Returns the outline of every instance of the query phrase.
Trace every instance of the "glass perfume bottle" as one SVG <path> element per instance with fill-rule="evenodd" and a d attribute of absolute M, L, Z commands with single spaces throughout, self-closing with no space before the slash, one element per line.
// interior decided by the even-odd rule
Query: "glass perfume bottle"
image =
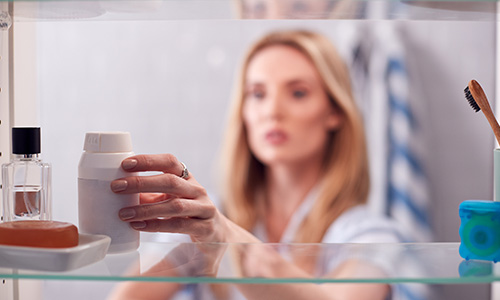
<path fill-rule="evenodd" d="M 2 164 L 3 208 L 3 221 L 32 220 L 51 220 L 51 168 L 50 164 L 42 162 L 40 155 L 41 151 L 41 135 L 39 127 L 16 127 L 12 129 L 12 154 L 10 163 Z"/>

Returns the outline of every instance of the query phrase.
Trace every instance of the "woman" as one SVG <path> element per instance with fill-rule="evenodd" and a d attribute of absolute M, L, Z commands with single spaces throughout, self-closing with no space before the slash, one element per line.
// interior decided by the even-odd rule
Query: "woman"
<path fill-rule="evenodd" d="M 352 95 L 348 71 L 335 49 L 325 37 L 308 31 L 284 31 L 269 34 L 257 42 L 246 55 L 231 112 L 224 155 L 226 160 L 224 182 L 224 215 L 213 205 L 205 190 L 173 155 L 139 155 L 123 160 L 122 167 L 127 171 L 163 171 L 162 175 L 123 178 L 113 181 L 110 188 L 117 193 L 141 193 L 142 205 L 122 209 L 119 216 L 137 230 L 152 232 L 172 232 L 189 234 L 194 242 L 257 243 L 265 242 L 302 243 L 397 242 L 399 236 L 388 221 L 371 216 L 365 206 L 369 188 L 368 164 L 362 121 Z M 253 285 L 240 285 L 239 290 L 249 299 L 385 299 L 391 290 L 387 285 L 366 284 L 358 285 L 304 285 L 265 285 L 257 288 Z M 247 256 L 261 263 L 241 262 L 241 271 L 248 276 L 297 277 L 309 276 L 314 271 L 304 263 L 290 263 L 268 252 L 260 254 L 263 259 L 259 261 L 260 250 Z M 347 261 L 324 275 L 349 277 L 355 272 L 353 261 Z M 272 268 L 263 267 L 268 261 Z"/>

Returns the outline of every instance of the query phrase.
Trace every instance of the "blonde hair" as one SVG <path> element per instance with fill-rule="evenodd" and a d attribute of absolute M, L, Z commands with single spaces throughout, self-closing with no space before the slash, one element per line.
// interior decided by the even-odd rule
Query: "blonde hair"
<path fill-rule="evenodd" d="M 247 230 L 252 230 L 259 217 L 264 213 L 263 207 L 265 190 L 264 177 L 265 166 L 251 153 L 248 143 L 246 130 L 243 123 L 242 110 L 247 69 L 251 60 L 259 51 L 274 45 L 284 45 L 294 48 L 309 58 L 321 76 L 325 90 L 333 104 L 341 112 L 343 122 L 340 128 L 330 134 L 324 161 L 324 176 L 319 188 L 319 195 L 310 212 L 301 225 L 294 242 L 307 243 L 320 243 L 330 224 L 350 207 L 367 201 L 369 186 L 369 174 L 364 131 L 361 117 L 353 97 L 348 69 L 334 47 L 327 38 L 319 34 L 301 30 L 271 32 L 259 40 L 250 48 L 244 59 L 230 112 L 226 135 L 226 144 L 223 152 L 224 170 L 223 195 L 225 213 L 231 220 Z"/>

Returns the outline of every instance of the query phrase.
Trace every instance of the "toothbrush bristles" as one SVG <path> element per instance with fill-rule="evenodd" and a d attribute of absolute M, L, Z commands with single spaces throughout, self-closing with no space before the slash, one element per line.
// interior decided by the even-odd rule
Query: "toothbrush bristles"
<path fill-rule="evenodd" d="M 464 89 L 465 96 L 470 105 L 474 110 L 476 112 L 480 111 L 481 109 L 477 103 L 474 99 L 472 95 L 468 86 Z"/>

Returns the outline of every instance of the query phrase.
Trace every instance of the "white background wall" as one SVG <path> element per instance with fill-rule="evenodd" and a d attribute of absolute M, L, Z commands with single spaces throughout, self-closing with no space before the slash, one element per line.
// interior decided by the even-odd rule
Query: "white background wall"
<path fill-rule="evenodd" d="M 41 22 L 37 28 L 37 93 L 43 139 L 42 148 L 44 160 L 53 163 L 53 199 L 55 219 L 77 223 L 77 165 L 82 151 L 84 132 L 94 130 L 122 130 L 131 132 L 136 153 L 173 153 L 188 165 L 192 173 L 211 191 L 215 193 L 214 159 L 221 141 L 227 107 L 236 70 L 243 52 L 251 42 L 269 29 L 297 27 L 315 29 L 331 37 L 343 53 L 348 53 L 343 44 L 347 21 L 206 21 L 61 22 Z M 473 113 L 463 95 L 463 89 L 471 78 L 475 78 L 482 84 L 490 100 L 494 101 L 495 65 L 495 24 L 490 22 L 425 21 L 397 22 L 408 52 L 411 81 L 412 104 L 418 113 L 427 155 L 424 163 L 430 180 L 433 221 L 436 241 L 459 241 L 458 204 L 465 199 L 492 199 L 492 161 L 493 137 L 484 116 Z M 469 299 L 465 288 L 449 299 Z M 479 299 L 488 294 L 482 289 L 473 297 Z M 374 26 L 385 21 L 373 21 Z"/>
<path fill-rule="evenodd" d="M 403 31 L 408 52 L 410 68 L 412 75 L 412 102 L 418 111 L 420 121 L 424 134 L 422 141 L 427 147 L 425 164 L 430 186 L 433 228 L 436 241 L 451 242 L 460 242 L 458 230 L 460 225 L 458 210 L 459 205 L 462 201 L 470 199 L 493 199 L 493 157 L 494 137 L 486 119 L 482 113 L 474 113 L 463 96 L 463 90 L 470 79 L 476 79 L 483 87 L 490 101 L 495 101 L 495 94 L 496 32 L 491 23 L 445 22 L 425 22 L 415 26 L 412 22 L 405 24 Z M 443 287 L 441 299 L 489 299 L 489 285 L 450 285 Z"/>

